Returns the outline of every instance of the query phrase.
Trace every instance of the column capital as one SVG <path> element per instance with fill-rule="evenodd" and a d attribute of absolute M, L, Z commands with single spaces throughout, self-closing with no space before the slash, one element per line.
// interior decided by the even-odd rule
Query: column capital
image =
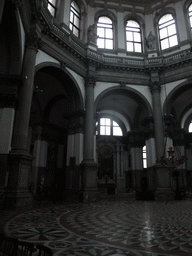
<path fill-rule="evenodd" d="M 95 87 L 96 83 L 96 78 L 93 76 L 88 75 L 85 79 L 85 86 L 88 87 Z"/>
<path fill-rule="evenodd" d="M 36 31 L 29 31 L 31 32 L 27 35 L 26 42 L 26 47 L 28 48 L 32 48 L 37 51 L 38 48 L 41 48 L 42 44 L 42 40 L 41 39 L 38 35 Z"/>
<path fill-rule="evenodd" d="M 19 7 L 23 5 L 23 0 L 12 0 L 13 4 L 17 7 Z"/>
<path fill-rule="evenodd" d="M 156 92 L 160 92 L 161 90 L 161 86 L 158 82 L 154 82 L 150 84 L 149 87 L 152 94 Z"/>

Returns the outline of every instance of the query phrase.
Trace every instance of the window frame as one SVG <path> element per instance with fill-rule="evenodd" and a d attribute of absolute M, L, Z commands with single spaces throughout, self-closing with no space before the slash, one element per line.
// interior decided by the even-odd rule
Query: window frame
<path fill-rule="evenodd" d="M 120 137 L 124 136 L 123 128 L 121 126 L 117 120 L 112 117 L 104 116 L 100 116 L 102 117 L 99 117 L 96 123 L 96 135 L 99 136 L 120 136 Z M 115 127 L 119 127 L 121 129 L 122 135 L 114 135 L 113 132 L 113 128 Z M 110 131 L 109 135 L 108 133 L 107 135 L 105 131 L 105 134 L 101 134 L 101 127 L 104 127 L 106 130 L 106 127 L 109 127 Z M 110 124 L 106 125 L 108 124 L 105 124 L 101 125 L 101 119 L 108 119 L 110 120 Z M 113 123 L 114 122 L 119 126 L 114 126 Z"/>
<path fill-rule="evenodd" d="M 126 20 L 125 29 L 125 34 L 126 48 L 126 52 L 130 53 L 134 53 L 141 54 L 143 53 L 143 44 L 142 35 L 142 31 L 140 23 L 136 20 L 132 18 L 130 18 Z M 138 42 L 133 39 L 133 41 L 129 41 L 127 38 L 127 33 L 128 31 L 132 33 L 134 38 L 134 33 L 137 32 L 135 33 L 139 33 L 140 37 L 140 41 L 139 43 L 141 46 L 141 52 L 135 51 L 136 50 L 130 51 L 128 50 L 127 46 L 127 42 L 133 42 L 133 48 L 135 48 L 135 44 L 138 43 Z M 139 31 L 140 32 L 132 31 L 135 29 L 129 30 L 127 29 L 127 25 L 128 21 L 133 21 L 137 23 L 138 24 L 138 28 L 137 28 Z M 133 26 L 132 28 L 134 28 Z"/>
<path fill-rule="evenodd" d="M 112 20 L 113 30 L 113 49 L 98 48 L 96 49 L 100 52 L 112 53 L 116 53 L 117 49 L 118 42 L 117 27 L 117 19 L 116 15 L 112 12 L 108 10 L 100 10 L 96 12 L 95 17 L 94 23 L 97 29 L 97 22 L 100 17 L 103 16 L 110 18 Z"/>
<path fill-rule="evenodd" d="M 171 7 L 165 7 L 167 8 L 160 10 L 162 11 L 157 12 L 154 18 L 154 23 L 156 34 L 157 41 L 159 52 L 168 53 L 171 51 L 179 49 L 180 41 L 179 31 L 177 21 L 175 9 Z M 167 14 L 171 14 L 173 17 L 175 21 L 176 28 L 177 34 L 178 45 L 174 46 L 173 47 L 162 50 L 161 51 L 161 47 L 159 37 L 159 20 L 165 15 Z"/>
<path fill-rule="evenodd" d="M 81 29 L 81 10 L 78 3 L 76 2 L 78 1 L 74 1 L 75 0 L 71 1 L 70 6 L 69 22 L 69 27 L 73 35 L 80 39 Z M 78 17 L 77 18 L 79 22 L 79 27 L 76 26 L 74 21 L 74 17 Z M 76 10 L 72 5 L 73 2 L 76 4 L 79 10 Z M 74 30 L 75 28 L 78 32 L 78 36 L 74 33 Z M 73 23 L 71 20 L 71 12 L 73 17 Z M 78 13 L 79 15 L 79 16 L 75 14 Z M 74 11 L 71 10 L 74 9 Z"/>
<path fill-rule="evenodd" d="M 50 2 L 50 0 L 46 0 L 47 2 L 47 8 L 51 15 L 55 18 L 56 17 L 57 9 L 57 0 L 55 1 L 55 5 Z M 54 9 L 54 14 L 53 16 L 50 10 L 49 11 L 49 6 Z"/>
<path fill-rule="evenodd" d="M 113 20 L 111 19 L 112 18 L 106 15 L 102 15 L 98 17 L 96 25 L 97 31 L 97 35 L 98 37 L 97 41 L 100 38 L 104 40 L 104 47 L 102 48 L 99 47 L 97 43 L 97 45 L 99 50 L 114 50 L 114 29 Z M 102 26 L 98 26 L 99 20 L 101 18 L 103 18 L 101 17 L 110 19 L 111 23 L 100 23 L 102 24 L 106 24 Z M 102 29 L 104 29 L 104 35 L 103 37 L 99 37 L 98 32 L 98 27 Z M 108 41 L 108 40 L 112 41 L 112 49 L 108 48 L 106 48 L 106 41 Z M 112 39 L 108 37 L 106 37 L 107 30 L 112 30 Z M 108 25 L 109 27 L 106 26 Z M 111 25 L 111 29 L 110 27 Z"/>
<path fill-rule="evenodd" d="M 177 47 L 179 44 L 178 31 L 176 23 L 176 20 L 173 14 L 171 13 L 166 13 L 160 17 L 158 21 L 158 32 L 159 38 L 160 50 L 162 51 L 167 50 L 174 47 Z M 172 17 L 172 19 L 164 22 L 161 24 L 159 24 L 160 20 L 165 16 L 167 15 L 171 15 Z M 176 35 L 177 39 L 177 44 L 172 46 L 170 46 L 170 38 L 174 36 Z M 175 27 L 176 33 L 171 35 L 169 35 L 168 27 L 169 29 L 171 25 L 175 25 Z M 162 38 L 161 40 L 160 35 L 160 30 L 162 30 L 165 29 L 167 33 L 167 36 Z M 167 38 L 169 47 L 162 49 L 162 41 L 166 40 Z M 173 22 L 170 24 L 168 23 Z M 160 27 L 161 25 L 161 29 Z"/>
<path fill-rule="evenodd" d="M 186 25 L 187 33 L 189 40 L 192 40 L 192 27 L 190 23 L 189 12 L 189 8 L 192 4 L 192 1 L 190 0 L 186 1 L 186 2 L 183 7 L 184 11 L 183 9 Z"/>

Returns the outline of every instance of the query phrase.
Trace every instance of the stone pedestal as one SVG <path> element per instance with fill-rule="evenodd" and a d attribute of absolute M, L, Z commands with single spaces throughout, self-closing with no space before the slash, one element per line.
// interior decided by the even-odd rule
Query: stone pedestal
<path fill-rule="evenodd" d="M 30 189 L 28 177 L 32 167 L 32 162 L 34 159 L 34 157 L 26 153 L 18 153 L 11 152 L 9 155 L 9 172 L 7 188 L 5 201 L 6 207 L 7 208 L 19 208 L 29 206 L 32 204 L 32 196 L 29 190 Z"/>
<path fill-rule="evenodd" d="M 81 186 L 80 199 L 81 201 L 88 202 L 96 200 L 98 197 L 98 187 L 97 176 L 98 166 L 95 162 L 91 162 L 89 163 L 82 163 L 81 166 Z"/>
<path fill-rule="evenodd" d="M 174 191 L 171 185 L 171 181 L 172 171 L 166 167 L 163 166 L 159 164 L 155 164 L 154 167 L 154 171 L 156 174 L 156 184 L 155 199 L 158 200 L 173 200 L 174 198 Z"/>
<path fill-rule="evenodd" d="M 117 180 L 117 193 L 125 193 L 125 177 L 119 177 L 118 175 Z"/>

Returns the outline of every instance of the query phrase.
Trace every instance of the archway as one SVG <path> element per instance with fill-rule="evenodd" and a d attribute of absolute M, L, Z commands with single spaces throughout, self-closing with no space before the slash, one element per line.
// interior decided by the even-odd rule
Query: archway
<path fill-rule="evenodd" d="M 36 158 L 33 164 L 33 170 L 30 176 L 33 193 L 36 193 L 38 186 L 42 183 L 44 187 L 44 196 L 57 198 L 58 199 L 62 197 L 66 186 L 68 177 L 67 154 L 67 150 L 69 146 L 69 142 L 68 139 L 72 132 L 71 127 L 73 121 L 71 117 L 73 116 L 83 108 L 82 100 L 82 96 L 78 87 L 64 70 L 62 70 L 54 64 L 53 66 L 47 65 L 46 64 L 37 69 L 34 79 L 34 92 L 32 104 L 30 120 L 31 132 L 31 152 Z"/>

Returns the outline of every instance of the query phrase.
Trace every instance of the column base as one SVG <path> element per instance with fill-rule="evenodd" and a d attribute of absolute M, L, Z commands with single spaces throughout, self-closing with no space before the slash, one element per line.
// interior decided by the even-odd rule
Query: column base
<path fill-rule="evenodd" d="M 84 202 L 92 202 L 98 199 L 99 195 L 98 190 L 98 183 L 97 178 L 98 166 L 99 165 L 94 162 L 83 162 L 81 165 L 81 185 L 82 189 L 80 193 L 80 200 Z"/>
<path fill-rule="evenodd" d="M 5 196 L 4 203 L 3 202 L 4 209 L 16 209 L 28 207 L 33 205 L 33 196 L 27 191 L 17 191 L 15 192 L 11 191 L 7 191 Z"/>
<path fill-rule="evenodd" d="M 33 196 L 32 195 L 29 191 L 30 186 L 29 185 L 29 173 L 31 172 L 32 166 L 32 162 L 34 159 L 34 157 L 27 153 L 15 152 L 10 152 L 9 157 L 9 164 L 8 168 L 9 172 L 8 177 L 8 182 L 5 195 L 5 204 L 6 208 L 17 208 L 31 206 L 33 200 Z"/>
<path fill-rule="evenodd" d="M 155 200 L 160 201 L 171 201 L 175 200 L 175 192 L 170 188 L 158 188 L 155 192 Z"/>

